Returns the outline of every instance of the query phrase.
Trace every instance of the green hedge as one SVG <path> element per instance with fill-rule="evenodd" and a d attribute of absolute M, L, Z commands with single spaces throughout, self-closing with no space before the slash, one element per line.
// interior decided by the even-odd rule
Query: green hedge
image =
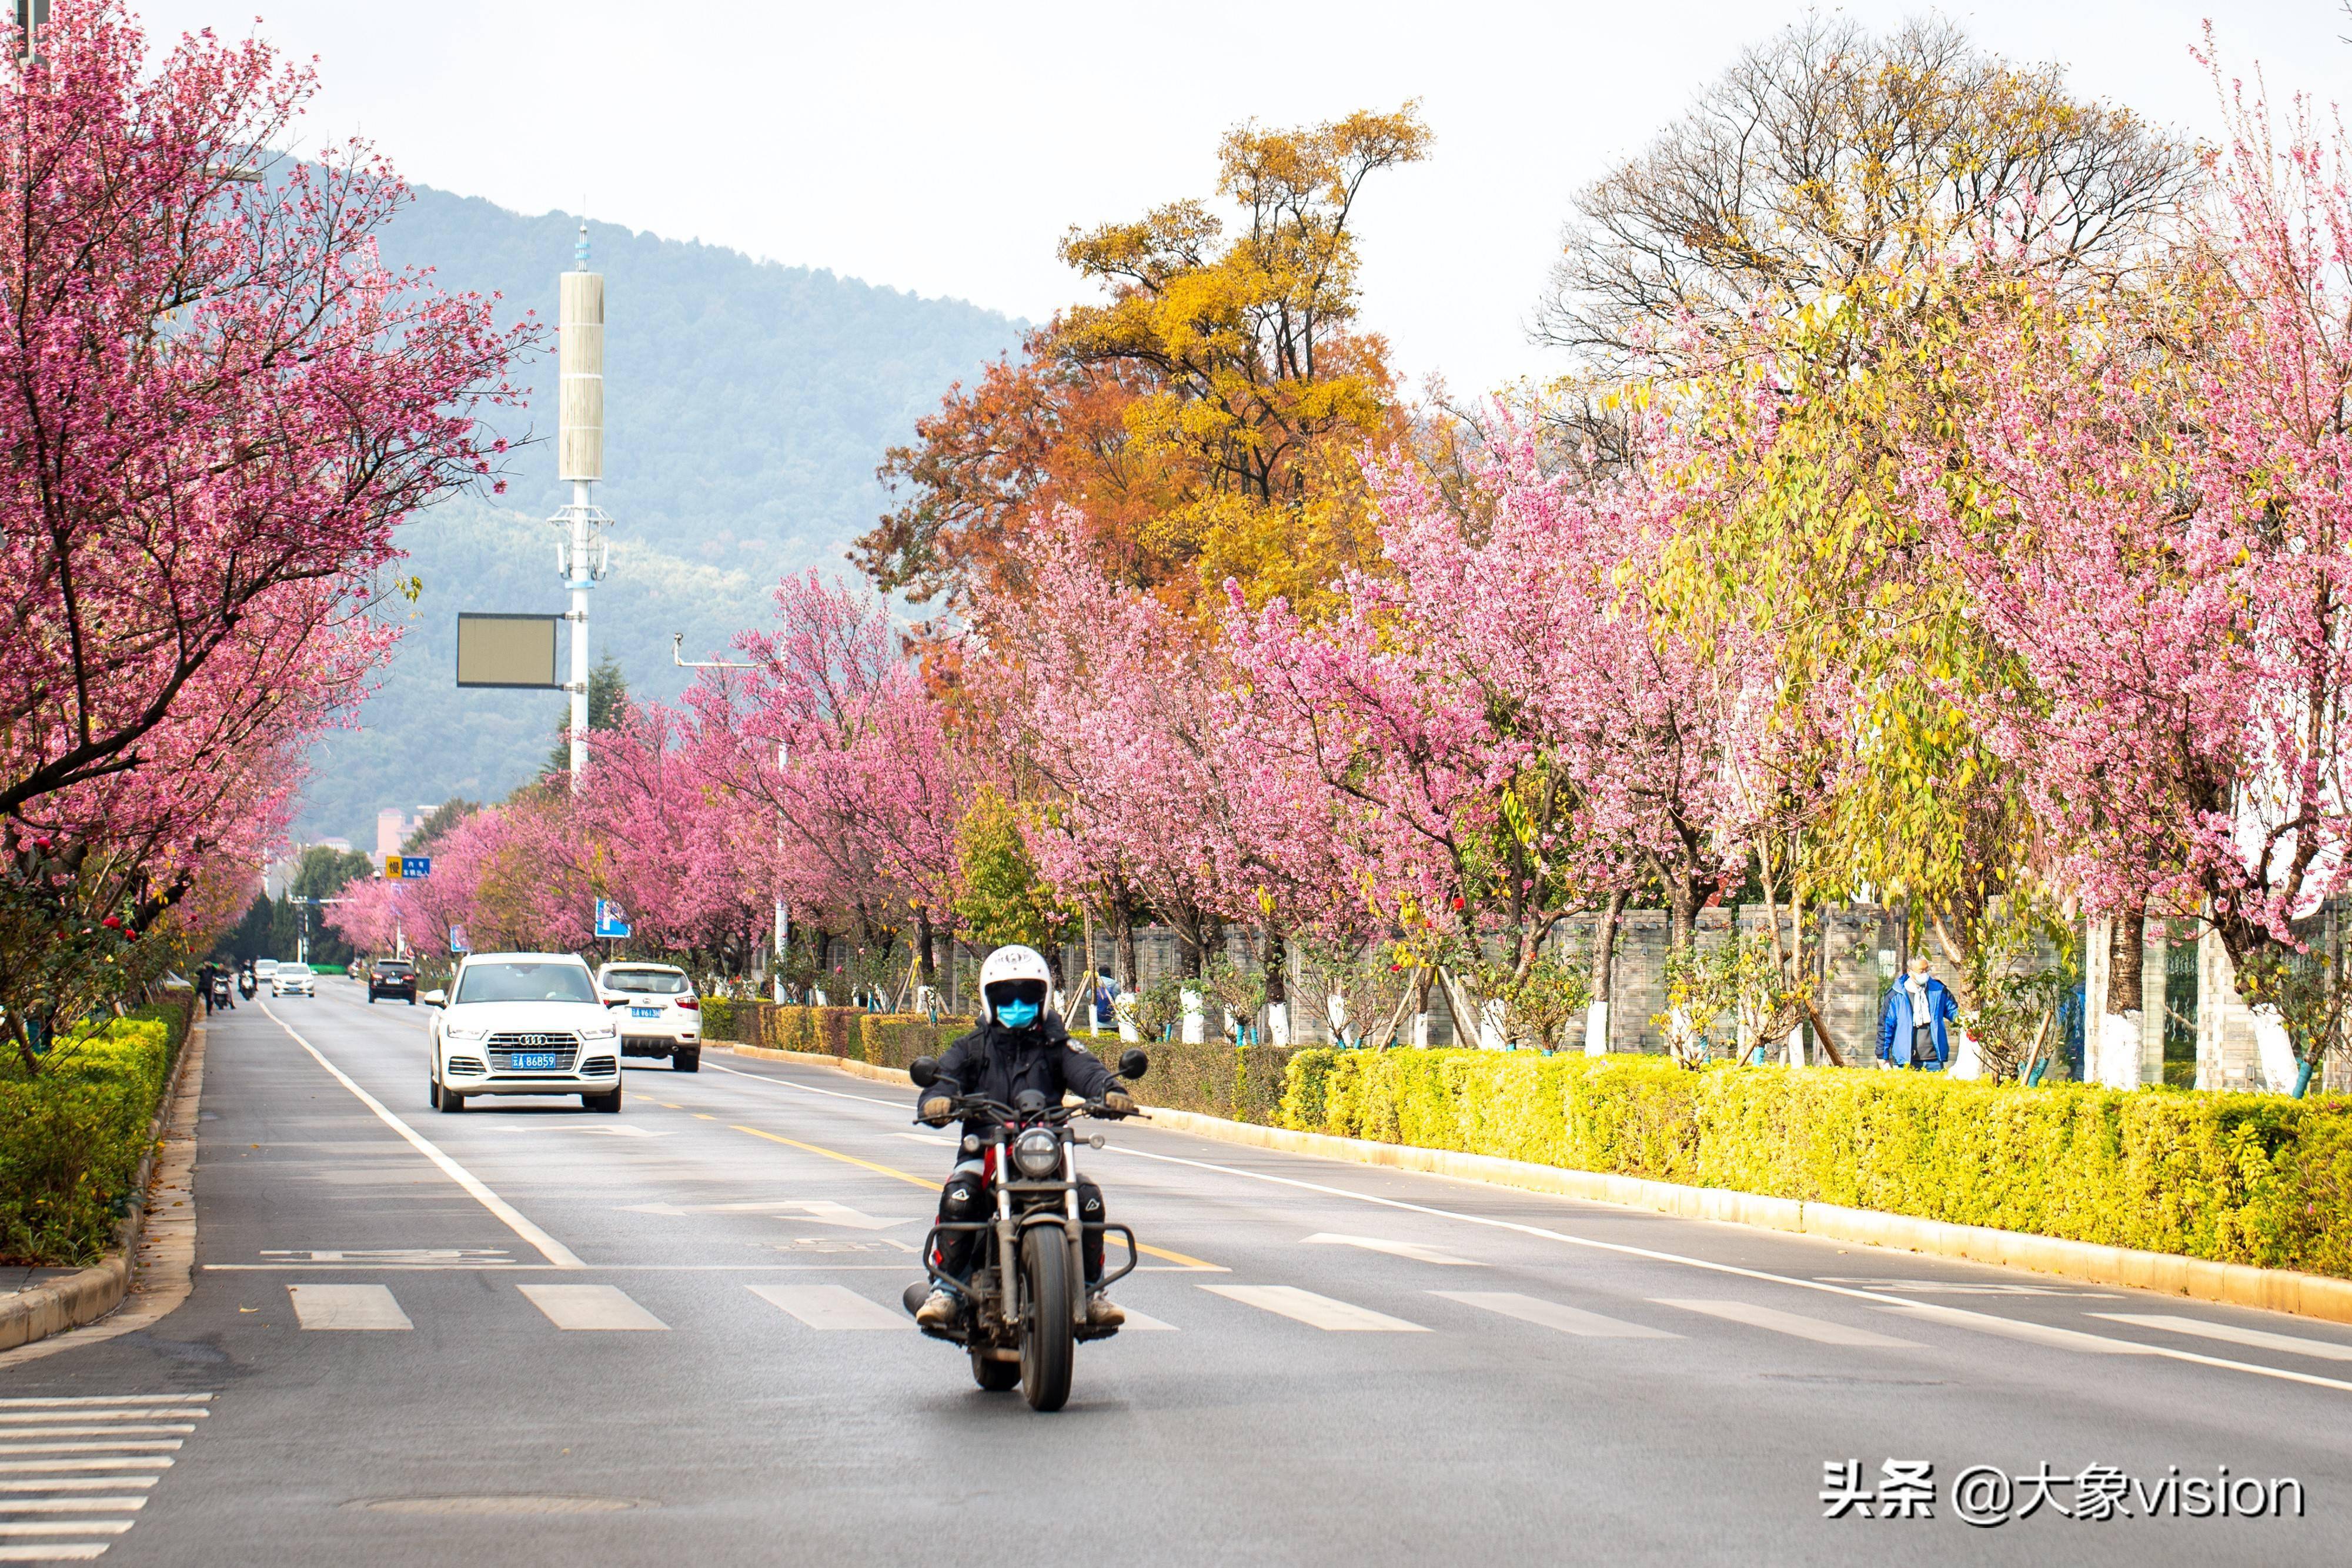
<path fill-rule="evenodd" d="M 93 1264 L 102 1256 L 126 1207 L 169 1068 L 187 1029 L 190 1009 L 182 1004 L 147 1009 L 107 1024 L 95 1037 L 60 1051 L 58 1061 L 39 1077 L 28 1080 L 14 1061 L 0 1072 L 0 1262 L 49 1266 Z"/>
<path fill-rule="evenodd" d="M 853 1009 L 814 1009 L 725 998 L 703 998 L 704 1034 L 709 1039 L 776 1049 L 822 1052 L 903 1071 L 919 1056 L 939 1054 L 973 1025 L 973 1019 L 875 1014 Z M 1162 1042 L 1144 1046 L 1152 1062 L 1142 1098 L 1151 1103 L 1245 1121 L 1276 1124 L 1281 1115 L 1289 1049 Z M 1113 1032 L 1097 1037 L 1078 1033 L 1073 1039 L 1114 1067 L 1125 1046 Z"/>
<path fill-rule="evenodd" d="M 1462 1051 L 1313 1051 L 1292 1055 L 1281 1120 L 1293 1128 L 1813 1201 L 2179 1255 L 2352 1277 L 2352 1101 L 1993 1084 L 1912 1073 L 1720 1066 L 1693 1073 L 1660 1058 L 1555 1056 Z"/>

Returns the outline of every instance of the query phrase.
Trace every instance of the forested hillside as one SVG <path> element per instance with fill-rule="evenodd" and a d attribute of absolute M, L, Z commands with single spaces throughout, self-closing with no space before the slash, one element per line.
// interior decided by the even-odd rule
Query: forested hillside
<path fill-rule="evenodd" d="M 607 476 L 596 499 L 615 519 L 612 574 L 595 594 L 595 644 L 619 656 L 634 693 L 661 698 L 681 688 L 668 653 L 670 633 L 687 632 L 688 657 L 720 647 L 735 630 L 765 614 L 772 585 L 788 569 L 841 563 L 846 541 L 870 526 L 884 504 L 874 466 L 951 384 L 1016 344 L 1019 323 L 959 301 L 928 299 L 823 272 L 756 262 L 735 252 L 590 223 L 592 261 L 607 286 Z M 544 759 L 563 704 L 560 695 L 454 689 L 455 617 L 459 611 L 554 612 L 563 609 L 548 515 L 569 496 L 553 476 L 551 354 L 520 371 L 541 405 L 501 420 L 506 434 L 543 439 L 514 455 L 508 494 L 450 504 L 407 525 L 401 538 L 423 590 L 398 663 L 363 709 L 359 732 L 334 736 L 316 754 L 299 831 L 369 842 L 379 807 L 502 795 Z M 571 266 L 579 220 L 562 214 L 527 218 L 480 200 L 423 189 L 385 236 L 388 261 L 433 267 L 445 287 L 501 291 L 513 307 L 551 318 L 557 273 Z"/>

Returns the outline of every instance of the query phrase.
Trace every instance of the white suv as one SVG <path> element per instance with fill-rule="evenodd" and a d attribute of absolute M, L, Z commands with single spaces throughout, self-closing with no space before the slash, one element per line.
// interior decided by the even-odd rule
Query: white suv
<path fill-rule="evenodd" d="M 479 1095 L 579 1095 L 588 1110 L 617 1113 L 622 1103 L 618 1032 L 584 961 L 570 954 L 495 953 L 468 956 L 460 962 L 446 991 L 427 991 L 422 999 L 436 1010 L 429 1026 L 429 1104 L 444 1113 L 462 1112 L 467 1098 Z"/>
<path fill-rule="evenodd" d="M 604 965 L 596 974 L 597 988 L 619 1024 L 623 1056 L 667 1057 L 676 1071 L 698 1072 L 701 1027 L 698 1000 L 687 973 L 676 967 L 637 962 L 623 962 Z"/>

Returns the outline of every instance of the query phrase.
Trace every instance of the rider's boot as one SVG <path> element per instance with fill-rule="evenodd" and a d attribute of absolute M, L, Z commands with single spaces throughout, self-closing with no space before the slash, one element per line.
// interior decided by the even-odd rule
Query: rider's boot
<path fill-rule="evenodd" d="M 915 1314 L 917 1322 L 925 1329 L 946 1330 L 953 1328 L 961 1314 L 961 1303 L 956 1296 L 943 1288 L 934 1288 Z"/>
<path fill-rule="evenodd" d="M 1126 1316 L 1122 1309 L 1109 1300 L 1099 1289 L 1089 1296 L 1087 1312 L 1087 1324 L 1091 1329 L 1116 1329 L 1124 1323 Z"/>

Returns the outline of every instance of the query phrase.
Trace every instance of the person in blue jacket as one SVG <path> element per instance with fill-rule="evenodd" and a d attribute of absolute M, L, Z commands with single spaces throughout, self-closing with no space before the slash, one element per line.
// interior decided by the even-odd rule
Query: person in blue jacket
<path fill-rule="evenodd" d="M 1948 987 L 1931 976 L 1929 958 L 1924 953 L 1912 956 L 1907 977 L 1890 991 L 1882 1020 L 1877 1058 L 1895 1066 L 1940 1071 L 1949 1061 L 1948 1023 L 1957 1018 L 1957 1004 Z"/>

